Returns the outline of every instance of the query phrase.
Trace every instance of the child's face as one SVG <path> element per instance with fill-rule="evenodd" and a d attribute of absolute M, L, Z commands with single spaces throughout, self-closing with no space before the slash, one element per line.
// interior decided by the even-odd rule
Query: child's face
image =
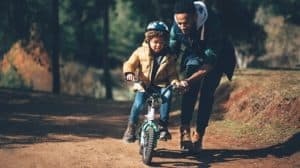
<path fill-rule="evenodd" d="M 152 50 L 153 51 L 156 53 L 158 53 L 163 49 L 165 44 L 165 40 L 161 37 L 154 37 L 149 41 L 150 47 Z"/>
<path fill-rule="evenodd" d="M 194 18 L 193 15 L 185 13 L 177 13 L 179 14 L 175 14 L 176 21 L 178 25 L 178 26 L 182 32 L 183 34 L 187 34 L 189 33 L 192 26 L 194 22 Z"/>

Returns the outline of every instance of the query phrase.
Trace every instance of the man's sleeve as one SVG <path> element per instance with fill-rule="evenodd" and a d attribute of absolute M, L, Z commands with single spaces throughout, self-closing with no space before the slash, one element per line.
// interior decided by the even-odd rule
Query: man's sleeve
<path fill-rule="evenodd" d="M 170 32 L 169 47 L 173 55 L 174 54 L 178 56 L 180 51 L 180 43 L 177 38 L 176 36 L 176 32 L 175 28 L 176 30 L 175 26 L 176 26 L 175 24 L 177 23 L 174 23 L 171 28 Z"/>
<path fill-rule="evenodd" d="M 172 57 L 171 55 L 170 62 L 168 69 L 168 73 L 169 79 L 171 83 L 179 82 L 178 78 L 179 79 L 178 75 L 177 71 L 178 73 L 176 66 L 176 60 L 173 55 Z"/>
<path fill-rule="evenodd" d="M 206 46 L 204 50 L 204 60 L 206 64 L 215 65 L 220 54 L 222 48 L 222 44 L 223 38 L 224 37 L 222 32 L 223 32 L 221 25 L 221 20 L 216 16 L 218 15 L 210 15 L 210 17 L 207 21 L 205 25 L 206 32 L 205 36 L 206 40 Z"/>

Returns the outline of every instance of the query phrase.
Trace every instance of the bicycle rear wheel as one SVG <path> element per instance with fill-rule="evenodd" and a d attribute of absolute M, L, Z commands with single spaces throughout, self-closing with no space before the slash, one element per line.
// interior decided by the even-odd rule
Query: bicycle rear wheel
<path fill-rule="evenodd" d="M 145 131 L 144 137 L 140 137 L 143 138 L 144 138 L 144 144 L 145 145 L 141 146 L 142 158 L 143 162 L 147 165 L 150 165 L 154 151 L 155 143 L 155 132 L 154 128 L 150 127 Z"/>

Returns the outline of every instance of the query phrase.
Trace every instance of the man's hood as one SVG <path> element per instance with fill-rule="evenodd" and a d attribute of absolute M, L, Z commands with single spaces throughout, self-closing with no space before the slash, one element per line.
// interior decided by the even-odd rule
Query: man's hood
<path fill-rule="evenodd" d="M 206 6 L 202 1 L 196 1 L 195 0 L 194 5 L 196 9 L 197 18 L 196 23 L 196 28 L 198 29 L 202 26 L 203 26 L 208 17 L 208 14 Z M 177 21 L 174 13 L 174 20 L 176 23 L 177 25 Z"/>

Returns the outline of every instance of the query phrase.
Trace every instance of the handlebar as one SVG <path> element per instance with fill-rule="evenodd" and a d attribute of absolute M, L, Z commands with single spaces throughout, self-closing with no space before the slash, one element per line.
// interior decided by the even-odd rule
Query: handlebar
<path fill-rule="evenodd" d="M 168 87 L 164 87 L 164 90 L 161 94 L 160 92 L 157 87 L 156 89 L 155 86 L 151 86 L 147 88 L 145 88 L 145 87 L 141 81 L 139 80 L 131 80 L 133 81 L 125 80 L 128 82 L 133 83 L 133 90 L 136 91 L 147 92 L 148 94 L 148 95 L 152 93 L 155 93 L 161 96 L 162 96 L 169 90 L 173 90 L 177 87 L 176 86 L 175 84 L 170 84 L 166 86 Z"/>
<path fill-rule="evenodd" d="M 171 89 L 172 90 L 176 89 L 175 88 L 175 84 L 171 84 L 167 86 L 163 92 L 162 94 L 161 92 L 161 96 L 163 96 L 167 91 Z"/>

